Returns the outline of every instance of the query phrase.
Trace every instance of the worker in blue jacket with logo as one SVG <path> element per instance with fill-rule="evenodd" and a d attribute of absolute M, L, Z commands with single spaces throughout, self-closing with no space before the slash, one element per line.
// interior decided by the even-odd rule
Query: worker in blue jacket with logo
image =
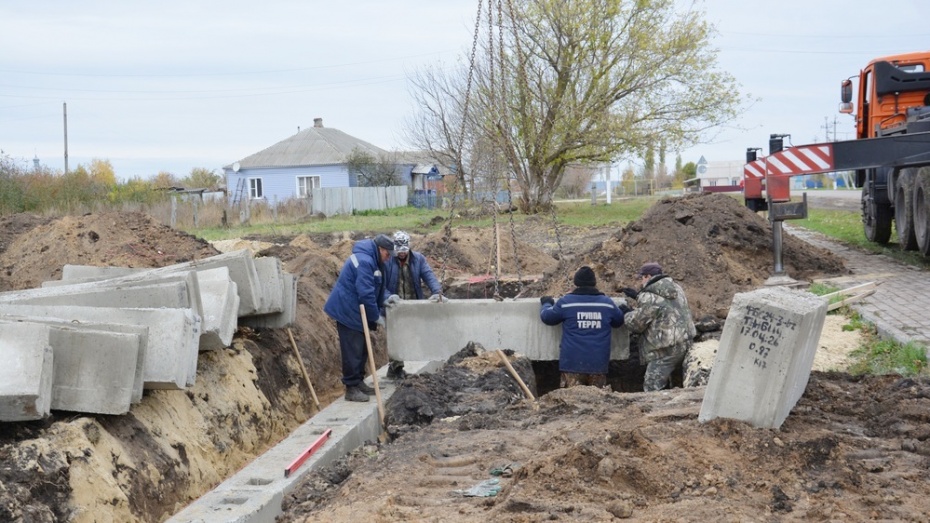
<path fill-rule="evenodd" d="M 606 386 L 611 346 L 611 329 L 621 327 L 624 322 L 624 310 L 617 306 L 611 298 L 597 290 L 595 273 L 589 266 L 582 266 L 574 275 L 573 282 L 576 287 L 573 291 L 556 301 L 550 295 L 540 298 L 541 305 L 540 318 L 547 325 L 563 324 L 560 344 L 559 367 L 561 375 L 560 386 L 564 388 L 577 385 Z"/>
<path fill-rule="evenodd" d="M 360 305 L 365 305 L 366 321 L 370 330 L 375 330 L 384 323 L 381 299 L 384 293 L 384 265 L 394 251 L 394 241 L 383 233 L 372 239 L 360 240 L 353 245 L 352 254 L 345 262 L 334 287 L 324 306 L 324 312 L 336 321 L 342 359 L 343 383 L 346 387 L 345 400 L 367 402 L 375 390 L 364 383 L 367 354 Z"/>

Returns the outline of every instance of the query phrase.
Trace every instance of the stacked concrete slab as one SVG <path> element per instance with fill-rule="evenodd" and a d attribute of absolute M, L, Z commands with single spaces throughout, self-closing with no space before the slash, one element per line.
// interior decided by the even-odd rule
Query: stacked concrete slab
<path fill-rule="evenodd" d="M 827 310 L 827 300 L 809 293 L 781 287 L 772 287 L 735 295 L 722 333 L 718 350 L 709 378 L 699 418 L 703 422 L 719 417 L 741 420 L 761 428 L 779 428 L 802 395 L 807 385 Z"/>
<path fill-rule="evenodd" d="M 386 318 L 388 352 L 392 358 L 408 361 L 444 361 L 464 347 L 469 340 L 479 343 L 487 349 L 511 349 L 537 361 L 558 360 L 562 326 L 547 326 L 539 318 L 540 304 L 538 299 L 521 299 L 497 301 L 492 299 L 451 301 L 445 303 L 405 300 L 388 311 Z M 629 335 L 626 327 L 613 330 L 611 360 L 624 360 L 629 358 Z"/>
<path fill-rule="evenodd" d="M 296 278 L 283 272 L 278 259 L 264 259 L 257 264 L 249 251 L 245 250 L 157 269 L 74 266 L 63 267 L 63 280 L 43 283 L 42 288 L 0 293 L 0 353 L 17 375 L 0 375 L 0 422 L 43 418 L 52 409 L 105 414 L 122 414 L 142 398 L 142 389 L 182 389 L 195 384 L 198 351 L 218 349 L 230 345 L 240 317 L 247 315 L 259 318 L 269 326 L 282 327 L 290 324 L 296 315 Z M 22 329 L 34 331 L 28 340 L 22 339 Z"/>

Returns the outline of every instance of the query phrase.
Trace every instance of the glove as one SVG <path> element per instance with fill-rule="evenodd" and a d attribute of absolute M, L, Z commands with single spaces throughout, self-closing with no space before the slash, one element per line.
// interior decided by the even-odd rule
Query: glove
<path fill-rule="evenodd" d="M 392 294 L 386 299 L 384 304 L 386 308 L 390 308 L 396 305 L 403 300 L 396 294 Z"/>
<path fill-rule="evenodd" d="M 385 320 L 384 316 L 379 316 L 375 323 L 376 325 L 384 327 L 385 325 Z"/>
<path fill-rule="evenodd" d="M 626 303 L 622 303 L 618 305 L 618 308 L 625 314 L 631 313 L 633 309 L 628 305 Z"/>
<path fill-rule="evenodd" d="M 445 303 L 449 301 L 450 300 L 443 295 L 436 293 L 438 294 L 434 294 L 429 297 L 428 301 L 435 303 Z"/>
<path fill-rule="evenodd" d="M 621 288 L 621 292 L 628 297 L 632 299 L 636 300 L 638 296 L 638 292 L 634 289 L 629 287 Z"/>
<path fill-rule="evenodd" d="M 544 296 L 539 299 L 542 306 L 547 304 L 551 306 L 554 306 L 555 302 L 555 300 L 550 296 Z"/>
<path fill-rule="evenodd" d="M 377 331 L 378 326 L 378 322 L 368 322 L 368 327 L 371 332 Z"/>

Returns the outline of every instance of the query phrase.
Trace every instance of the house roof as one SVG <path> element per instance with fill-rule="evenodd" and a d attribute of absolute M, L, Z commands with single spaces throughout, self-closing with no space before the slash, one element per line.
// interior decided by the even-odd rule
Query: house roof
<path fill-rule="evenodd" d="M 412 165 L 413 167 L 411 172 L 414 174 L 430 174 L 435 166 L 438 173 L 444 175 L 450 175 L 454 172 L 431 156 L 425 151 L 400 151 L 397 156 L 397 162 Z"/>
<path fill-rule="evenodd" d="M 263 150 L 239 160 L 239 168 L 262 168 L 341 164 L 352 151 L 357 148 L 377 158 L 388 152 L 372 144 L 349 135 L 337 129 L 323 127 L 321 118 L 314 120 L 314 126 L 303 130 Z M 231 164 L 225 168 L 232 168 Z"/>

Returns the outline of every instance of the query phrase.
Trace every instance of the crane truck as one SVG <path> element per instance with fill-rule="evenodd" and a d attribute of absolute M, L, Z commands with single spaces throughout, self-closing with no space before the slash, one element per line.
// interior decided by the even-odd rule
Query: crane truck
<path fill-rule="evenodd" d="M 867 240 L 886 245 L 891 238 L 893 223 L 899 245 L 903 250 L 918 250 L 925 256 L 930 256 L 930 51 L 903 54 L 873 59 L 858 75 L 858 91 L 853 99 L 853 76 L 841 82 L 840 113 L 854 114 L 856 132 L 853 140 L 784 147 L 784 134 L 770 134 L 768 156 L 758 158 L 759 147 L 747 149 L 743 180 L 745 204 L 754 211 L 768 210 L 774 227 L 776 221 L 806 217 L 806 198 L 802 206 L 791 203 L 789 182 L 791 176 L 853 170 L 855 187 L 861 188 L 861 205 L 863 229 Z M 779 254 L 776 252 L 776 274 L 779 270 Z"/>

